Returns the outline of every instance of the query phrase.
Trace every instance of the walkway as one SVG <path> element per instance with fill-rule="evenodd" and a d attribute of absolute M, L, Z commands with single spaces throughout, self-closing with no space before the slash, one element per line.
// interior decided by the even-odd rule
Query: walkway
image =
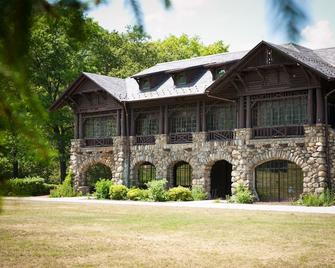
<path fill-rule="evenodd" d="M 218 202 L 214 200 L 197 201 L 183 202 L 153 202 L 133 201 L 125 200 L 127 201 L 109 200 L 97 200 L 91 197 L 83 197 L 61 198 L 50 198 L 47 196 L 40 196 L 38 197 L 5 197 L 4 200 L 22 200 L 44 202 L 66 203 L 97 204 L 124 205 L 143 206 L 166 207 L 174 207 L 197 208 L 208 208 L 223 209 L 242 210 L 261 211 L 284 212 L 312 213 L 331 214 L 335 214 L 335 206 L 329 207 L 310 207 L 287 205 L 276 203 L 278 204 L 266 204 L 262 203 L 250 204 L 236 204 L 226 203 L 223 201 Z"/>

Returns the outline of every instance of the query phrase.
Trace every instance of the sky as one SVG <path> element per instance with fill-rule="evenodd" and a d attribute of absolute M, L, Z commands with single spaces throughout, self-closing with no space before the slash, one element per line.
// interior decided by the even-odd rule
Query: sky
<path fill-rule="evenodd" d="M 229 51 L 234 51 L 249 50 L 262 40 L 280 44 L 290 42 L 283 33 L 274 30 L 273 18 L 266 0 L 171 0 L 172 4 L 172 8 L 168 10 L 164 8 L 162 0 L 139 0 L 143 10 L 143 15 L 145 30 L 154 40 L 163 39 L 171 34 L 179 36 L 184 33 L 190 36 L 199 36 L 203 43 L 209 44 L 222 39 L 227 44 L 229 44 Z M 310 18 L 308 22 L 301 30 L 302 39 L 299 44 L 313 49 L 317 48 L 330 47 L 335 46 L 335 0 L 296 0 L 303 2 L 303 4 L 309 12 Z M 108 0 L 106 4 L 102 4 L 90 10 L 87 15 L 97 21 L 101 26 L 110 31 L 116 30 L 122 32 L 126 31 L 126 26 L 135 24 L 134 16 L 126 0 Z"/>

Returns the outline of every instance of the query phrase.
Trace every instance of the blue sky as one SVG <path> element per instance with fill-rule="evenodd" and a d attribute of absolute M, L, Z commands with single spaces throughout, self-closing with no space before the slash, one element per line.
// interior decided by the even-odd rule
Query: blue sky
<path fill-rule="evenodd" d="M 275 33 L 270 25 L 272 20 L 271 13 L 266 4 L 266 0 L 172 0 L 172 8 L 169 10 L 165 10 L 161 0 L 140 0 L 144 15 L 145 31 L 155 40 L 164 38 L 171 34 L 178 35 L 185 33 L 191 36 L 198 35 L 206 45 L 221 39 L 230 45 L 230 51 L 249 50 L 260 41 L 264 40 L 276 43 L 283 43 L 288 42 L 284 35 L 279 32 Z M 318 48 L 335 46 L 335 18 L 334 14 L 335 8 L 335 0 L 296 0 L 303 2 L 310 12 L 310 21 L 302 30 L 303 39 L 300 44 L 312 48 Z M 127 25 L 135 24 L 135 21 L 126 0 L 109 0 L 107 4 L 103 4 L 91 10 L 88 14 L 103 27 L 109 30 L 125 31 Z"/>

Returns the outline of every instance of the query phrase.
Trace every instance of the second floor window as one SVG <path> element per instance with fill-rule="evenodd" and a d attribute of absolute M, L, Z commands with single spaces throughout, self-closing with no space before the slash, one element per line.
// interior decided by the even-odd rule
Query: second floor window
<path fill-rule="evenodd" d="M 95 117 L 87 118 L 84 122 L 84 137 L 87 138 L 106 138 L 111 137 L 116 135 L 116 121 L 115 117 L 111 116 L 105 116 L 101 117 Z"/>
<path fill-rule="evenodd" d="M 236 109 L 235 104 L 225 103 L 226 104 L 222 104 L 209 107 L 209 110 L 207 111 L 206 118 L 206 127 L 208 131 L 230 130 L 234 129 L 236 126 Z"/>
<path fill-rule="evenodd" d="M 291 125 L 301 125 L 307 122 L 307 96 L 300 96 L 298 97 L 291 98 L 272 100 L 260 101 L 256 103 L 252 111 L 252 122 L 254 127 L 280 126 Z"/>
<path fill-rule="evenodd" d="M 223 76 L 225 73 L 226 72 L 224 68 L 217 68 L 216 70 L 215 68 L 213 75 L 213 79 L 215 80 Z"/>
<path fill-rule="evenodd" d="M 170 133 L 176 133 L 195 132 L 196 130 L 196 111 L 194 108 L 190 107 L 184 107 L 186 108 L 182 108 L 172 109 L 170 113 L 169 122 L 169 127 Z"/>
<path fill-rule="evenodd" d="M 150 79 L 148 78 L 144 78 L 140 80 L 140 86 L 141 90 L 149 90 L 151 87 Z"/>
<path fill-rule="evenodd" d="M 153 113 L 145 113 L 139 115 L 136 120 L 136 135 L 154 135 L 158 134 L 159 130 L 159 119 L 157 114 Z"/>

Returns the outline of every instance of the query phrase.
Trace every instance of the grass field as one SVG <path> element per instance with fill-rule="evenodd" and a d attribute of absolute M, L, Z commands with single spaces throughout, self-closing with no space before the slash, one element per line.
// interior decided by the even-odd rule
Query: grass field
<path fill-rule="evenodd" d="M 257 212 L 208 209 L 129 206 L 120 206 L 101 204 L 42 203 L 18 200 L 6 200 L 3 205 L 4 210 L 0 216 L 0 267 L 303 267 L 335 267 L 335 215 L 329 215 Z"/>

